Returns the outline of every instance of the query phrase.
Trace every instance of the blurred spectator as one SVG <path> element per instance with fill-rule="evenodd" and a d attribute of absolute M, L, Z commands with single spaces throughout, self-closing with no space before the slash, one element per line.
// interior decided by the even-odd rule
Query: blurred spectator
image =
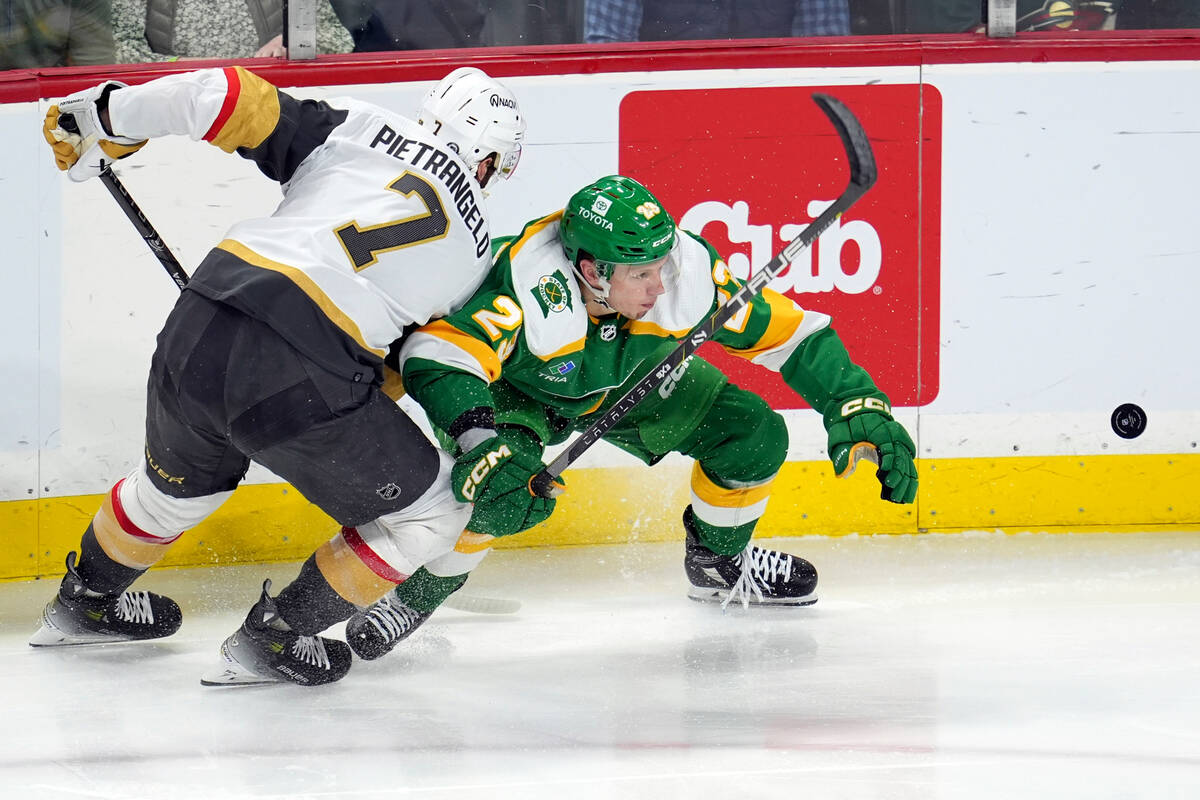
<path fill-rule="evenodd" d="M 111 12 L 109 0 L 4 0 L 0 10 L 0 70 L 57 66 L 114 64 L 114 43 L 110 20 Z"/>
<path fill-rule="evenodd" d="M 330 0 L 339 18 L 352 35 L 355 52 L 472 47 L 481 45 L 486 10 L 481 0 Z"/>
<path fill-rule="evenodd" d="M 584 37 L 586 42 L 597 43 L 628 41 L 661 41 L 707 39 L 848 35 L 850 31 L 848 0 L 655 0 L 645 3 L 641 0 L 585 0 Z"/>
<path fill-rule="evenodd" d="M 1165 29 L 1200 28 L 1200 0 L 1123 0 L 1117 19 L 1116 27 L 1120 29 Z"/>
<path fill-rule="evenodd" d="M 1121 0 L 1017 0 L 1017 31 L 1097 30 L 1111 28 L 1114 21 L 1114 13 Z M 981 32 L 985 31 L 984 5 L 978 0 L 906 0 L 900 4 L 897 33 L 934 33 Z"/>
<path fill-rule="evenodd" d="M 583 0 L 489 0 L 487 4 L 487 19 L 481 36 L 485 45 L 500 46 L 575 43 L 582 42 Z"/>
<path fill-rule="evenodd" d="M 897 33 L 959 33 L 974 30 L 983 24 L 983 6 L 980 0 L 907 0 L 900 5 Z"/>
<path fill-rule="evenodd" d="M 286 54 L 283 44 L 283 0 L 112 0 L 112 29 L 116 44 L 116 55 L 118 63 L 131 63 L 175 60 L 181 58 L 207 58 L 282 57 Z M 354 47 L 351 35 L 339 20 L 328 0 L 317 0 L 317 51 L 323 54 L 348 52 Z"/>

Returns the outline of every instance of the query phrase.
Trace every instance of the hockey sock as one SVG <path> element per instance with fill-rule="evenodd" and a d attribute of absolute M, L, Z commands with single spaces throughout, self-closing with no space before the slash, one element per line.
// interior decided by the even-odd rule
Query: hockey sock
<path fill-rule="evenodd" d="M 347 619 L 358 610 L 357 606 L 344 599 L 331 587 L 318 566 L 315 555 L 310 557 L 304 562 L 299 576 L 279 593 L 275 601 L 280 615 L 293 631 L 303 636 L 314 636 L 332 625 Z"/>
<path fill-rule="evenodd" d="M 113 595 L 121 593 L 146 571 L 121 564 L 111 558 L 103 549 L 97 539 L 93 525 L 90 523 L 81 540 L 80 557 L 76 566 L 76 572 L 87 590 L 103 595 Z"/>
<path fill-rule="evenodd" d="M 736 555 L 744 550 L 750 539 L 757 523 L 757 519 L 747 523 L 730 527 L 724 527 L 711 524 L 696 516 L 693 508 L 692 523 L 701 544 L 709 550 L 722 555 Z"/>
<path fill-rule="evenodd" d="M 439 607 L 452 593 L 460 588 L 467 581 L 468 574 L 448 577 L 438 576 L 421 567 L 395 589 L 395 595 L 403 604 L 420 612 L 431 613 Z"/>

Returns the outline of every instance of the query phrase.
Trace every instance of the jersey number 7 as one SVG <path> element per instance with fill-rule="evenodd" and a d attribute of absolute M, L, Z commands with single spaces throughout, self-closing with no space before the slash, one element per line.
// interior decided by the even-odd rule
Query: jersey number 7
<path fill-rule="evenodd" d="M 444 237 L 449 229 L 449 220 L 435 188 L 425 178 L 410 172 L 406 172 L 386 187 L 391 191 L 407 196 L 417 194 L 426 206 L 426 213 L 361 229 L 356 221 L 339 227 L 334 231 L 357 272 L 375 264 L 380 254 Z"/>

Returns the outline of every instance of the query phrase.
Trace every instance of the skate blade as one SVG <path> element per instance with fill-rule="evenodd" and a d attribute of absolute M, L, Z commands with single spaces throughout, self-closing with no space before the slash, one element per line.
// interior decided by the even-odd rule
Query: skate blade
<path fill-rule="evenodd" d="M 220 661 L 215 668 L 201 677 L 200 684 L 206 686 L 242 686 L 276 684 L 286 682 L 283 678 L 272 675 L 263 675 L 245 666 L 235 658 L 229 649 L 227 641 L 220 647 Z"/>
<path fill-rule="evenodd" d="M 38 629 L 29 640 L 29 645 L 33 647 L 50 647 L 122 643 L 133 640 L 127 637 L 116 636 L 99 633 L 67 633 L 56 626 L 44 616 Z"/>
<path fill-rule="evenodd" d="M 213 687 L 226 686 L 246 686 L 275 684 L 287 682 L 270 677 L 265 677 L 246 670 L 239 666 L 235 668 L 224 666 L 202 676 L 200 680 L 201 685 Z"/>
<path fill-rule="evenodd" d="M 750 596 L 748 605 L 752 607 L 757 606 L 768 606 L 801 607 L 815 604 L 818 599 L 814 592 L 800 597 L 794 597 L 776 598 L 766 597 L 761 600 L 754 596 Z M 694 587 L 690 587 L 688 594 L 689 598 L 698 602 L 719 603 L 724 603 L 729 594 L 728 590 Z M 741 599 L 739 598 L 729 603 L 729 607 L 742 607 Z"/>
<path fill-rule="evenodd" d="M 54 647 L 88 645 L 122 642 L 127 640 L 98 635 L 83 636 L 66 634 L 56 628 L 41 625 L 29 640 L 29 645 L 33 647 Z"/>

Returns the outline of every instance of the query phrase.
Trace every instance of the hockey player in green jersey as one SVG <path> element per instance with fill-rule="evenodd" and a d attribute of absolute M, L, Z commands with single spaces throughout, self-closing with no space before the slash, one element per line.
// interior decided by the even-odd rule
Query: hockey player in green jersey
<path fill-rule="evenodd" d="M 627 177 L 610 175 L 573 194 L 564 210 L 531 222 L 499 250 L 489 277 L 461 310 L 422 327 L 407 339 L 400 356 L 406 391 L 424 407 L 432 424 L 458 443 L 451 487 L 462 500 L 471 501 L 480 482 L 489 482 L 489 503 L 477 503 L 456 551 L 430 561 L 379 603 L 348 620 L 347 640 L 360 658 L 377 658 L 421 625 L 485 555 L 493 538 L 529 528 L 529 478 L 542 469 L 542 450 L 584 428 L 741 286 L 717 252 L 701 237 L 679 229 L 646 187 Z M 689 596 L 696 600 L 791 605 L 816 602 L 817 571 L 806 560 L 749 544 L 789 445 L 785 421 L 757 395 L 731 384 L 716 367 L 693 355 L 669 389 L 647 396 L 603 437 L 651 465 L 673 450 L 693 458 L 690 505 L 683 511 Z M 768 288 L 713 337 L 728 351 L 774 371 L 823 416 L 835 472 L 847 475 L 862 455 L 877 462 L 883 500 L 912 503 L 918 490 L 913 441 L 891 414 L 888 398 L 850 357 L 825 314 L 806 310 Z M 494 483 L 508 481 L 506 493 Z"/>

